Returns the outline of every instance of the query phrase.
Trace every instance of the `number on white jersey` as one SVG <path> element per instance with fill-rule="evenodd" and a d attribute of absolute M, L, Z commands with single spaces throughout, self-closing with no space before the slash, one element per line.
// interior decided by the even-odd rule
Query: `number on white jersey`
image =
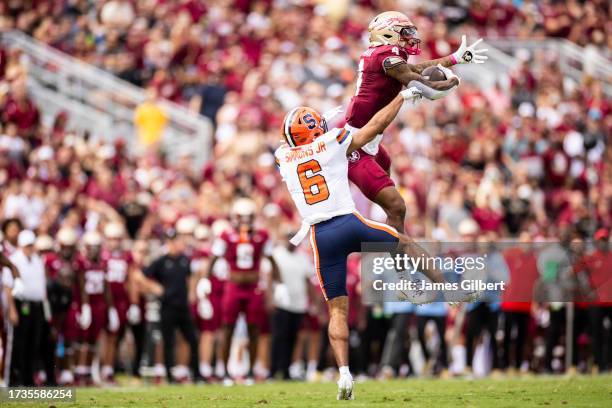
<path fill-rule="evenodd" d="M 253 246 L 249 243 L 239 243 L 236 248 L 236 266 L 241 269 L 252 269 L 254 262 L 253 256 L 254 254 L 254 250 Z"/>
<path fill-rule="evenodd" d="M 121 283 L 125 282 L 127 275 L 127 262 L 123 260 L 119 259 L 109 259 L 108 262 L 107 281 Z"/>
<path fill-rule="evenodd" d="M 320 173 L 322 169 L 318 161 L 314 159 L 312 159 L 297 166 L 298 177 L 303 190 L 306 203 L 312 205 L 324 201 L 329 198 L 329 191 L 326 180 Z"/>
<path fill-rule="evenodd" d="M 100 294 L 104 293 L 104 288 L 105 274 L 101 271 L 92 270 L 85 272 L 85 283 L 84 287 L 85 291 L 88 295 Z"/>

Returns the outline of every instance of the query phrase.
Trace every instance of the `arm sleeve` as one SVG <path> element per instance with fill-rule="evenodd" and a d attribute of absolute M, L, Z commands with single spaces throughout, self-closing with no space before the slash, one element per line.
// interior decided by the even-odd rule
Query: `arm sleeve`
<path fill-rule="evenodd" d="M 441 99 L 456 89 L 456 85 L 452 87 L 447 90 L 437 90 L 433 89 L 426 85 L 416 80 L 409 81 L 408 87 L 415 87 L 422 92 L 423 96 L 428 99 L 433 100 Z"/>

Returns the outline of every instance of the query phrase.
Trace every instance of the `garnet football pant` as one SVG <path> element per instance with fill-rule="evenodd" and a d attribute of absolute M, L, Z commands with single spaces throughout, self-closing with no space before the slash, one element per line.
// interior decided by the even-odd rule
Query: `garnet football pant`
<path fill-rule="evenodd" d="M 396 186 L 389 175 L 391 160 L 389 155 L 381 144 L 377 155 L 373 156 L 365 152 L 361 149 L 354 151 L 349 157 L 349 166 L 348 173 L 350 181 L 357 186 L 360 190 L 369 200 L 374 202 L 377 195 L 383 188 Z"/>

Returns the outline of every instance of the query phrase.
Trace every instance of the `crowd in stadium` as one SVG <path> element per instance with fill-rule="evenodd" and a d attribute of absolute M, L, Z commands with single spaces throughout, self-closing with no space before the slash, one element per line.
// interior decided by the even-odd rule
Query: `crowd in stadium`
<path fill-rule="evenodd" d="M 120 224 L 118 235 L 135 271 L 145 271 L 171 241 L 180 240 L 179 252 L 191 257 L 208 249 L 227 224 L 236 197 L 250 197 L 257 205 L 257 224 L 269 231 L 279 255 L 307 262 L 307 247 L 289 252 L 286 238 L 300 223 L 277 173 L 272 153 L 279 141 L 279 127 L 285 112 L 296 105 L 308 105 L 324 111 L 346 103 L 352 93 L 357 59 L 364 48 L 362 36 L 376 10 L 368 0 L 341 6 L 284 1 L 104 1 L 74 1 L 0 2 L 0 29 L 18 28 L 37 39 L 151 91 L 155 96 L 184 104 L 213 120 L 215 131 L 212 158 L 203 169 L 193 169 L 188 157 L 173 164 L 152 148 L 132 157 L 121 140 L 111 144 L 71 131 L 69 114 L 58 114 L 51 127 L 42 125 L 43 110 L 27 93 L 28 73 L 18 50 L 0 49 L 0 214 L 3 251 L 8 257 L 33 244 L 48 266 L 68 245 L 87 256 L 88 245 L 106 247 L 109 240 L 83 239 L 94 230 L 102 235 Z M 509 88 L 482 89 L 466 81 L 449 97 L 404 111 L 386 132 L 384 143 L 394 159 L 393 176 L 407 204 L 406 230 L 411 236 L 439 240 L 518 238 L 525 240 L 558 238 L 565 242 L 587 240 L 608 241 L 612 225 L 611 106 L 600 78 L 588 77 L 574 86 L 565 81 L 553 54 L 525 53 L 522 65 L 508 77 Z M 351 288 L 355 305 L 351 318 L 355 346 L 354 373 L 372 376 L 469 372 L 482 333 L 488 332 L 493 352 L 489 364 L 494 370 L 563 371 L 561 338 L 564 309 L 533 304 L 472 305 L 467 311 L 463 339 L 447 345 L 445 340 L 455 328 L 457 311 L 440 304 L 416 309 L 409 305 L 359 306 L 359 269 L 354 261 Z M 598 1 L 472 2 L 468 10 L 458 2 L 439 8 L 426 4 L 410 13 L 423 39 L 423 60 L 443 56 L 455 50 L 459 34 L 528 38 L 563 37 L 580 44 L 610 49 L 609 3 Z M 291 368 L 269 356 L 278 321 L 272 317 L 288 305 L 266 304 L 272 326 L 258 353 L 258 377 L 266 377 L 271 368 L 286 377 L 315 379 L 330 364 L 321 296 L 311 267 L 312 287 L 301 289 L 308 303 L 295 312 L 304 315 Z M 600 371 L 610 370 L 610 329 L 602 326 L 605 313 L 612 324 L 609 304 L 580 305 L 575 315 L 573 366 L 585 371 L 597 366 Z M 120 320 L 133 334 L 122 334 L 118 355 L 136 355 L 135 363 L 108 361 L 108 340 L 100 353 L 103 380 L 112 380 L 113 366 L 141 375 L 139 355 L 146 354 L 146 302 L 157 292 L 149 279 L 136 272 L 128 290 L 130 300 L 140 311 Z M 39 319 L 40 350 L 34 371 L 48 366 L 45 356 L 66 354 L 55 327 Z M 420 340 L 425 358 L 431 360 L 421 372 L 412 367 L 405 345 L 389 344 L 387 334 L 395 331 Z M 177 345 L 178 379 L 184 379 L 188 353 L 184 339 Z M 155 376 L 164 377 L 159 343 L 147 363 Z M 7 303 L 8 288 L 4 297 L 5 322 L 18 326 L 18 312 Z M 359 209 L 384 222 L 384 214 L 361 197 Z M 216 364 L 201 359 L 199 373 L 208 378 Z M 74 364 L 75 373 L 86 381 L 90 369 Z M 77 239 L 59 240 L 59 230 L 71 231 Z M 198 303 L 194 284 L 184 300 Z M 17 380 L 24 384 L 44 381 L 39 376 Z M 442 335 L 436 337 L 426 323 L 431 319 Z M 511 359 L 511 336 L 518 346 Z M 4 282 L 9 285 L 11 272 L 4 270 Z M 455 349 L 464 343 L 467 357 Z"/>

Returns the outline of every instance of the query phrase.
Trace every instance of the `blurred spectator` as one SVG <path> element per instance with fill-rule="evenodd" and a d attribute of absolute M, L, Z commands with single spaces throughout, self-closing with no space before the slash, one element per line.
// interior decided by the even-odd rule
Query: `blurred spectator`
<path fill-rule="evenodd" d="M 278 129 L 286 109 L 305 104 L 324 111 L 346 102 L 353 91 L 357 58 L 363 47 L 362 38 L 371 17 L 380 11 L 369 2 L 334 3 L 333 13 L 327 15 L 325 5 L 257 1 L 219 2 L 178 1 L 170 2 L 112 0 L 101 2 L 12 2 L 0 10 L 1 29 L 17 28 L 56 48 L 150 90 L 150 98 L 137 109 L 138 137 L 148 149 L 128 154 L 124 142 L 111 143 L 74 129 L 69 116 L 62 112 L 48 122 L 40 120 L 45 111 L 28 92 L 25 60 L 18 50 L 0 48 L 0 210 L 4 252 L 14 253 L 22 226 L 53 237 L 60 228 L 69 227 L 80 237 L 88 230 L 102 230 L 107 223 L 122 219 L 130 236 L 155 257 L 161 256 L 156 242 L 181 216 L 195 216 L 205 226 L 227 218 L 230 205 L 238 194 L 252 197 L 272 234 L 282 239 L 282 228 L 295 227 L 298 220 L 269 155 L 279 142 Z M 612 228 L 611 111 L 604 79 L 586 75 L 580 83 L 566 82 L 555 55 L 536 50 L 518 55 L 523 63 L 508 76 L 500 75 L 497 87 L 486 91 L 465 81 L 453 96 L 436 102 L 426 102 L 399 117 L 385 134 L 385 143 L 394 154 L 393 177 L 408 205 L 407 232 L 427 239 L 438 233 L 448 240 L 459 239 L 462 221 L 475 222 L 481 236 L 511 238 L 524 231 L 535 237 L 556 238 L 565 227 L 575 236 L 589 238 L 597 228 Z M 595 0 L 580 2 L 519 2 L 477 1 L 467 6 L 451 1 L 409 11 L 423 37 L 423 60 L 445 55 L 456 46 L 460 34 L 525 38 L 564 37 L 606 57 L 612 40 L 608 28 L 609 2 Z M 215 122 L 215 139 L 211 159 L 203 169 L 193 172 L 186 159 L 171 163 L 158 148 L 167 120 L 157 105 L 158 96 L 187 105 Z M 377 359 L 376 345 L 383 339 L 392 344 L 392 333 L 405 337 L 409 310 L 395 310 L 390 320 L 373 308 L 353 308 L 352 334 L 366 345 L 353 348 L 363 371 L 389 359 Z M 550 325 L 546 327 L 548 367 L 557 359 L 552 353 L 564 326 L 564 311 L 543 305 L 550 313 Z M 468 319 L 471 347 L 477 335 L 497 328 L 498 309 L 488 308 L 480 318 Z M 593 325 L 581 328 L 581 343 L 588 334 L 599 342 L 602 326 Z M 371 203 L 360 202 L 365 213 L 377 214 Z M 314 339 L 317 323 L 308 326 L 309 337 Z M 510 332 L 524 323 L 511 319 Z M 520 321 L 534 317 L 524 308 Z M 401 357 L 408 353 L 403 346 L 396 349 Z M 585 313 L 601 312 L 599 305 Z M 392 373 L 403 372 L 399 363 Z"/>
<path fill-rule="evenodd" d="M 273 317 L 272 362 L 270 373 L 273 378 L 279 372 L 284 380 L 290 379 L 289 370 L 298 333 L 302 319 L 307 309 L 310 295 L 310 279 L 312 275 L 312 263 L 301 253 L 296 251 L 296 247 L 290 244 L 288 240 L 292 235 L 291 233 L 284 245 L 277 246 L 272 253 L 278 267 L 280 275 L 280 282 L 276 284 L 274 291 L 274 301 L 275 309 Z"/>
<path fill-rule="evenodd" d="M 148 99 L 138 106 L 135 111 L 134 121 L 139 133 L 138 135 L 140 144 L 144 147 L 154 147 L 160 143 L 164 129 L 168 120 L 166 115 L 160 106 L 156 102 L 157 97 L 155 89 L 150 89 L 147 91 Z"/>
<path fill-rule="evenodd" d="M 176 230 L 167 230 L 165 235 L 168 253 L 155 260 L 146 268 L 145 273 L 147 277 L 156 281 L 163 287 L 163 293 L 161 301 L 161 329 L 164 347 L 164 361 L 166 370 L 167 380 L 171 383 L 175 381 L 172 372 L 174 366 L 175 344 L 175 330 L 179 330 L 189 345 L 190 353 L 190 366 L 194 380 L 200 377 L 199 370 L 198 345 L 194 325 L 188 304 L 188 285 L 191 278 L 190 262 L 183 252 L 184 248 L 181 240 L 177 239 Z"/>
<path fill-rule="evenodd" d="M 10 260 L 18 270 L 21 279 L 17 278 L 11 282 L 13 276 L 5 272 L 3 280 L 10 282 L 7 286 L 12 287 L 15 298 L 15 306 L 18 313 L 18 321 L 14 328 L 12 343 L 7 349 L 12 351 L 10 362 L 10 375 L 8 383 L 11 386 L 34 386 L 35 364 L 41 360 L 40 352 L 43 348 L 43 342 L 49 341 L 44 336 L 47 317 L 44 310 L 43 302 L 46 298 L 46 278 L 44 264 L 34 247 L 36 236 L 31 230 L 24 230 L 19 233 L 18 242 L 18 249 L 11 255 Z M 18 282 L 24 286 L 17 294 Z"/>

